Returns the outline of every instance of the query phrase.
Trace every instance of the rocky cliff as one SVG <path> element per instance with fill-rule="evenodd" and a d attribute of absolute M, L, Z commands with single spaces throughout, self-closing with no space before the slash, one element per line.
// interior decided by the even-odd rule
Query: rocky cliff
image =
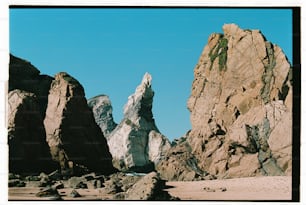
<path fill-rule="evenodd" d="M 87 103 L 93 112 L 96 123 L 98 124 L 102 131 L 105 137 L 106 137 L 114 130 L 117 125 L 113 120 L 112 109 L 111 101 L 107 95 L 100 95 L 95 97 L 88 99 Z"/>
<path fill-rule="evenodd" d="M 46 130 L 47 139 L 53 159 L 59 162 L 62 170 L 70 168 L 76 165 L 82 165 L 93 171 L 104 173 L 110 173 L 114 171 L 112 164 L 112 158 L 105 139 L 100 129 L 95 122 L 92 111 L 88 107 L 83 88 L 78 81 L 66 73 L 62 72 L 56 75 L 54 80 L 51 85 L 48 98 L 48 104 L 44 121 L 44 125 Z"/>
<path fill-rule="evenodd" d="M 112 155 L 114 159 L 114 163 L 117 168 L 124 170 L 149 171 L 154 169 L 154 163 L 157 163 L 162 157 L 167 149 L 170 148 L 170 144 L 166 137 L 161 134 L 155 124 L 152 112 L 152 105 L 154 93 L 151 87 L 152 76 L 146 72 L 140 85 L 136 89 L 135 93 L 128 97 L 128 101 L 124 108 L 124 118 L 121 122 L 110 134 L 107 138 L 107 141 Z"/>
<path fill-rule="evenodd" d="M 291 175 L 291 162 L 292 136 L 291 132 L 292 126 L 292 100 L 291 69 L 287 58 L 279 47 L 266 40 L 262 33 L 258 30 L 244 30 L 233 24 L 223 25 L 224 34 L 212 34 L 209 39 L 194 70 L 194 78 L 191 95 L 188 101 L 188 108 L 191 114 L 192 129 L 188 136 L 187 141 L 191 148 L 191 153 L 195 156 L 198 168 L 212 175 L 219 177 L 242 177 L 260 175 Z"/>

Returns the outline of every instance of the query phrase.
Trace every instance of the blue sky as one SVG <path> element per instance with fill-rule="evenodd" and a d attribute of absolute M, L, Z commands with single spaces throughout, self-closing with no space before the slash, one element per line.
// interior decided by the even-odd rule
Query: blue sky
<path fill-rule="evenodd" d="M 292 11 L 288 9 L 242 9 L 182 8 L 178 9 L 165 8 L 161 9 L 153 8 L 149 9 L 131 8 L 48 8 L 24 8 L 20 9 L 10 8 L 10 53 L 29 61 L 43 73 L 53 76 L 60 71 L 65 71 L 77 79 L 83 85 L 87 98 L 106 93 L 112 101 L 115 121 L 119 123 L 123 116 L 123 107 L 127 101 L 128 96 L 134 93 L 136 87 L 140 83 L 145 72 L 149 72 L 153 76 L 152 86 L 155 92 L 153 107 L 153 112 L 156 123 L 161 132 L 171 140 L 185 134 L 191 127 L 189 118 L 190 114 L 186 106 L 187 101 L 190 94 L 193 77 L 193 70 L 210 34 L 216 32 L 222 33 L 222 26 L 226 23 L 234 23 L 245 29 L 260 29 L 269 41 L 280 46 L 292 63 Z"/>

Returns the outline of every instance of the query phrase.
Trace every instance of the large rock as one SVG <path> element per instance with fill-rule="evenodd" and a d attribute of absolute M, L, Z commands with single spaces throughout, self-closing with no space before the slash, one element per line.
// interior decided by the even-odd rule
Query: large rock
<path fill-rule="evenodd" d="M 165 181 L 160 179 L 159 175 L 155 172 L 151 172 L 139 180 L 127 191 L 125 199 L 128 200 L 174 200 L 174 198 L 167 192 L 162 190 L 165 189 Z"/>
<path fill-rule="evenodd" d="M 150 171 L 154 169 L 154 163 L 158 163 L 168 148 L 170 148 L 170 144 L 167 138 L 161 134 L 155 124 L 152 111 L 152 105 L 154 93 L 151 87 L 152 76 L 146 72 L 141 83 L 137 88 L 134 94 L 128 97 L 128 101 L 124 108 L 124 118 L 121 122 L 110 134 L 107 138 L 107 141 L 112 155 L 114 159 L 114 163 L 116 167 L 123 170 Z"/>
<path fill-rule="evenodd" d="M 187 139 L 192 149 L 192 153 L 196 158 L 200 169 L 218 177 L 241 177 L 261 175 L 291 175 L 292 123 L 292 100 L 291 69 L 286 57 L 279 47 L 267 41 L 259 30 L 243 30 L 233 24 L 223 25 L 224 34 L 212 34 L 209 39 L 194 70 L 194 78 L 191 95 L 188 101 L 188 108 L 191 113 L 191 119 L 192 129 Z"/>
<path fill-rule="evenodd" d="M 35 67 L 29 62 L 20 58 L 10 55 L 9 72 L 9 91 L 16 89 L 23 90 L 32 93 L 36 95 L 40 111 L 43 118 L 44 118 L 47 105 L 48 101 L 48 96 L 51 83 L 53 78 L 47 75 L 41 75 L 39 70 Z"/>
<path fill-rule="evenodd" d="M 96 123 L 98 124 L 102 131 L 105 137 L 106 137 L 114 130 L 117 125 L 114 121 L 113 118 L 112 111 L 112 107 L 111 102 L 108 96 L 106 95 L 100 95 L 89 99 L 87 102 L 88 102 L 88 106 L 92 109 Z"/>
<path fill-rule="evenodd" d="M 8 120 L 8 134 L 9 156 L 9 171 L 14 173 L 31 174 L 38 173 L 44 171 L 50 171 L 55 168 L 55 164 L 52 161 L 48 145 L 45 139 L 46 137 L 43 121 L 40 110 L 38 101 L 35 94 L 16 89 L 9 92 L 8 97 L 8 108 L 7 112 Z"/>
<path fill-rule="evenodd" d="M 186 136 L 182 137 L 179 139 L 174 141 L 172 147 L 166 152 L 164 160 L 162 160 L 157 164 L 156 169 L 162 179 L 165 179 L 171 181 L 191 181 L 207 179 L 211 176 L 207 176 L 207 173 L 202 170 L 198 168 L 198 162 L 195 156 L 191 152 L 192 150 L 187 140 L 188 134 L 187 132 Z"/>
<path fill-rule="evenodd" d="M 76 165 L 83 166 L 93 171 L 104 173 L 110 173 L 114 171 L 112 164 L 112 158 L 105 139 L 98 125 L 95 123 L 92 111 L 88 107 L 83 88 L 78 81 L 66 73 L 62 72 L 56 75 L 55 79 L 52 83 L 48 98 L 48 105 L 44 122 L 47 137 L 47 141 L 50 147 L 53 159 L 59 162 L 62 170 L 72 168 Z"/>

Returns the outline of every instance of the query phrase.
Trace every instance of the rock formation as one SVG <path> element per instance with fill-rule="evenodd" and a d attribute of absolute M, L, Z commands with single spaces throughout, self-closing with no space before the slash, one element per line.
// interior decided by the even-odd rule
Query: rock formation
<path fill-rule="evenodd" d="M 66 73 L 62 72 L 56 75 L 54 80 L 51 85 L 48 98 L 48 104 L 44 121 L 48 143 L 50 147 L 52 158 L 59 162 L 62 169 L 63 170 L 74 167 L 76 165 L 84 166 L 90 170 L 103 173 L 110 173 L 114 171 L 112 164 L 112 158 L 105 139 L 100 129 L 95 122 L 92 111 L 88 107 L 83 88 L 78 81 Z"/>
<path fill-rule="evenodd" d="M 112 107 L 111 102 L 108 96 L 106 95 L 100 95 L 89 99 L 87 102 L 89 107 L 92 109 L 96 123 L 98 124 L 102 131 L 105 137 L 106 137 L 114 130 L 117 125 L 114 121 L 113 118 L 112 111 Z"/>
<path fill-rule="evenodd" d="M 286 57 L 279 47 L 267 41 L 259 30 L 243 30 L 233 24 L 223 25 L 224 34 L 212 34 L 208 40 L 208 44 L 204 49 L 194 70 L 194 78 L 191 95 L 188 101 L 188 108 L 191 113 L 191 119 L 192 129 L 188 136 L 187 141 L 191 148 L 191 152 L 196 158 L 198 167 L 202 170 L 218 177 L 241 177 L 261 175 L 291 175 L 292 123 L 292 100 L 291 69 Z"/>
<path fill-rule="evenodd" d="M 152 79 L 150 74 L 146 73 L 143 78 L 142 83 L 137 88 L 134 94 L 128 97 L 128 101 L 124 108 L 124 118 L 121 122 L 110 134 L 107 138 L 107 141 L 112 155 L 114 159 L 114 163 L 116 167 L 123 170 L 150 171 L 154 169 L 153 163 L 157 163 L 164 154 L 167 149 L 170 148 L 170 144 L 166 137 L 161 134 L 155 124 L 152 112 L 152 105 L 154 93 L 151 87 L 151 81 Z"/>
<path fill-rule="evenodd" d="M 53 78 L 47 75 L 41 75 L 39 70 L 35 67 L 29 62 L 20 58 L 10 55 L 9 74 L 9 91 L 16 89 L 23 90 L 35 94 L 37 98 L 41 114 L 44 119 L 44 117 L 48 100 L 48 96 L 51 83 Z"/>
<path fill-rule="evenodd" d="M 43 171 L 49 171 L 55 168 L 55 164 L 52 163 L 51 156 L 49 152 L 49 148 L 45 139 L 46 137 L 43 121 L 40 110 L 38 101 L 35 94 L 16 89 L 8 93 L 8 108 L 7 112 L 8 120 L 8 133 L 9 155 L 9 172 L 28 174 L 39 173 Z"/>
<path fill-rule="evenodd" d="M 138 181 L 127 191 L 125 199 L 128 200 L 179 200 L 176 198 L 171 196 L 168 192 L 164 191 L 165 187 L 166 187 L 165 182 L 165 181 L 160 179 L 159 175 L 155 172 L 152 172 L 143 177 Z"/>

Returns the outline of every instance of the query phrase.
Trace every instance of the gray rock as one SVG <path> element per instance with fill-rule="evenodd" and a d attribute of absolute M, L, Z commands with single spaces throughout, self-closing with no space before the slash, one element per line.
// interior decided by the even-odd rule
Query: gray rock
<path fill-rule="evenodd" d="M 108 96 L 104 95 L 101 95 L 94 97 L 87 100 L 88 106 L 92 109 L 96 123 L 98 124 L 102 131 L 105 137 L 107 138 L 110 133 L 114 130 L 117 125 L 114 121 L 113 119 L 111 102 Z"/>
<path fill-rule="evenodd" d="M 70 194 L 70 196 L 73 198 L 77 198 L 82 196 L 74 189 L 73 189 Z"/>

